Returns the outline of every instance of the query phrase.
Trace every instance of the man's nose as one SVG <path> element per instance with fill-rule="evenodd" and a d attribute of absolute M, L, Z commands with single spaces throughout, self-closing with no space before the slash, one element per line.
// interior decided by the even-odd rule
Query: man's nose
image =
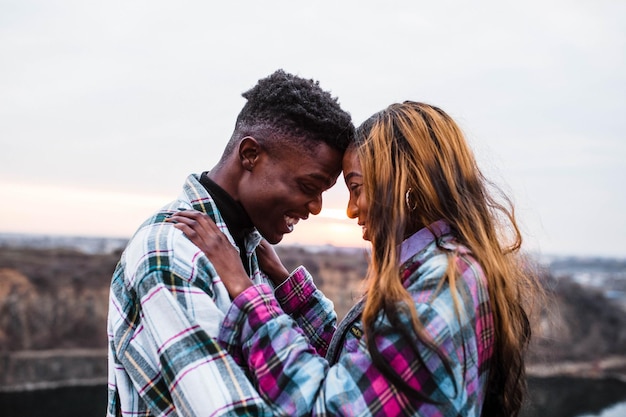
<path fill-rule="evenodd" d="M 314 199 L 308 202 L 307 207 L 307 208 L 311 214 L 316 215 L 320 213 L 322 208 L 322 198 L 321 194 Z"/>

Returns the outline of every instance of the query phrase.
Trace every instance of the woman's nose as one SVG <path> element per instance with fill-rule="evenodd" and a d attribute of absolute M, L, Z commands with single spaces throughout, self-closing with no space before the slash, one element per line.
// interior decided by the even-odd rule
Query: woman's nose
<path fill-rule="evenodd" d="M 356 204 L 352 201 L 352 197 L 350 199 L 347 206 L 346 212 L 348 217 L 352 219 L 353 219 L 358 217 L 358 208 Z"/>

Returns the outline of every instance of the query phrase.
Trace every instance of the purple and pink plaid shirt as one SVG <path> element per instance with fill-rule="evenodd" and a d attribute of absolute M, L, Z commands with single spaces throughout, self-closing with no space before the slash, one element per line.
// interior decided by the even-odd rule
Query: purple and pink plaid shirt
<path fill-rule="evenodd" d="M 259 234 L 250 235 L 247 251 L 255 286 L 243 293 L 232 303 L 221 280 L 204 254 L 164 219 L 179 207 L 192 208 L 208 213 L 224 233 L 229 234 L 211 198 L 194 176 L 189 176 L 182 196 L 149 219 L 129 242 L 112 280 L 108 327 L 109 339 L 109 393 L 108 416 L 218 416 L 381 415 L 478 416 L 482 405 L 492 349 L 493 328 L 484 276 L 479 265 L 464 248 L 455 243 L 446 225 L 440 222 L 432 225 L 435 237 L 425 228 L 402 244 L 402 275 L 426 330 L 448 358 L 452 371 L 447 373 L 440 358 L 416 339 L 403 337 L 384 317 L 380 317 L 378 346 L 386 361 L 413 387 L 441 404 L 433 405 L 401 392 L 383 376 L 373 364 L 365 345 L 361 320 L 362 301 L 355 306 L 337 329 L 331 302 L 315 287 L 309 274 L 302 268 L 297 269 L 287 281 L 273 291 L 259 269 L 254 252 Z M 447 268 L 449 251 L 456 251 L 458 315 L 453 306 L 452 289 L 446 284 L 436 290 Z M 417 359 L 409 344 L 417 345 L 422 360 Z M 401 317 L 405 326 L 409 326 L 408 317 Z"/>
<path fill-rule="evenodd" d="M 262 284 L 249 288 L 235 299 L 224 320 L 219 336 L 220 343 L 248 373 L 258 391 L 275 415 L 292 416 L 480 416 L 486 389 L 494 338 L 494 331 L 486 280 L 479 264 L 464 247 L 457 243 L 445 222 L 440 221 L 430 225 L 434 235 L 427 229 L 422 229 L 403 243 L 401 273 L 404 284 L 413 298 L 418 315 L 428 334 L 441 349 L 450 367 L 448 372 L 441 357 L 415 337 L 399 331 L 382 314 L 377 321 L 377 346 L 386 361 L 407 384 L 435 403 L 404 392 L 388 380 L 374 364 L 365 343 L 361 318 L 363 301 L 359 302 L 348 314 L 334 333 L 332 325 L 326 328 L 327 334 L 318 334 L 319 341 L 332 339 L 325 358 L 324 350 L 311 346 L 301 326 L 315 315 L 309 295 L 316 291 L 311 278 L 304 270 L 297 271 L 288 284 L 273 291 L 269 286 Z M 449 259 L 455 259 L 458 276 L 454 288 L 442 281 L 448 267 Z M 285 312 L 304 318 L 298 326 Z M 401 315 L 400 320 L 403 326 L 410 326 L 408 314 Z M 417 346 L 419 358 L 411 346 Z"/>

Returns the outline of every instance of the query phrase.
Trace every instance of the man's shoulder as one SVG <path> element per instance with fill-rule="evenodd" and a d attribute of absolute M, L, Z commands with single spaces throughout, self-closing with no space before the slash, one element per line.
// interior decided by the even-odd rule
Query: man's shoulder
<path fill-rule="evenodd" d="M 193 281 L 201 277 L 209 275 L 212 270 L 202 264 L 207 262 L 205 255 L 179 230 L 170 223 L 163 221 L 145 224 L 142 228 L 141 227 L 129 242 L 122 256 L 120 264 L 124 271 L 125 278 L 132 287 L 136 286 L 141 281 L 152 275 L 164 274 L 189 281 Z"/>

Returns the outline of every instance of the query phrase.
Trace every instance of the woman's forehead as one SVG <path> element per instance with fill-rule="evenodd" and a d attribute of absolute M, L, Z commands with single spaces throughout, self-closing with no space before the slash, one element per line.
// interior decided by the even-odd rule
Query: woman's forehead
<path fill-rule="evenodd" d="M 362 176 L 362 172 L 360 162 L 357 151 L 353 148 L 349 148 L 345 153 L 343 158 L 342 165 L 343 174 L 345 179 L 347 180 L 355 175 Z"/>

